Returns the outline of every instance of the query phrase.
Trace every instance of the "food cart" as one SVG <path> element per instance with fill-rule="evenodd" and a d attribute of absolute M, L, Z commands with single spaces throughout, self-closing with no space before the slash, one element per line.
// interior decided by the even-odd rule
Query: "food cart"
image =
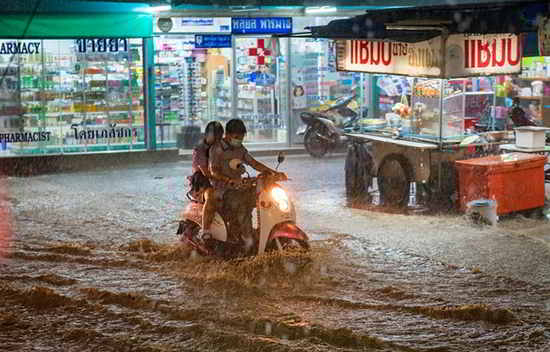
<path fill-rule="evenodd" d="M 541 30 L 541 18 L 549 18 L 548 2 L 532 1 L 508 3 L 399 9 L 373 11 L 361 16 L 345 20 L 335 20 L 325 26 L 310 28 L 312 36 L 337 40 L 337 70 L 414 77 L 410 94 L 403 94 L 403 99 L 392 112 L 366 120 L 347 134 L 351 140 L 346 161 L 346 191 L 349 196 L 360 197 L 367 195 L 376 177 L 381 202 L 394 206 L 407 206 L 412 182 L 416 184 L 417 197 L 426 201 L 442 200 L 451 205 L 456 204 L 457 181 L 455 161 L 500 152 L 499 145 L 511 143 L 515 133 L 506 131 L 507 116 L 499 116 L 497 98 L 512 85 L 503 84 L 483 93 L 492 101 L 482 113 L 489 117 L 484 132 L 476 131 L 476 120 L 466 114 L 470 101 L 466 78 L 505 75 L 518 75 L 522 70 L 522 59 L 529 45 Z M 543 119 L 542 123 L 550 125 L 550 120 Z M 540 107 L 550 111 L 550 106 Z"/>

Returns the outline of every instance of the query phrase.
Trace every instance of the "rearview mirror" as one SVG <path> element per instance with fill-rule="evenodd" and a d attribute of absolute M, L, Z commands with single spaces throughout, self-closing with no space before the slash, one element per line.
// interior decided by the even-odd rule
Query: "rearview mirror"
<path fill-rule="evenodd" d="M 285 157 L 283 152 L 279 152 L 278 155 L 277 161 L 278 163 L 276 169 L 277 170 L 280 165 L 285 159 Z"/>

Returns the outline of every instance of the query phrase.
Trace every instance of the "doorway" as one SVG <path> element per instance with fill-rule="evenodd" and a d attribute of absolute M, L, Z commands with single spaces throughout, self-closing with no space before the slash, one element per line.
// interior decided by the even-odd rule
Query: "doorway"
<path fill-rule="evenodd" d="M 235 56 L 234 107 L 233 116 L 242 119 L 248 127 L 247 142 L 250 144 L 261 144 L 288 143 L 288 118 L 289 114 L 288 93 L 288 40 L 259 36 L 239 36 L 234 39 Z"/>

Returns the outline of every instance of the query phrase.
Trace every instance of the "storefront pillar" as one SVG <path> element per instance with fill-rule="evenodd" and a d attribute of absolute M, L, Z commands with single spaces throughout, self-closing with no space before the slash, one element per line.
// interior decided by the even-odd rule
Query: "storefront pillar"
<path fill-rule="evenodd" d="M 231 61 L 232 59 L 231 72 L 231 77 L 233 77 L 231 84 L 232 99 L 231 100 L 231 118 L 237 118 L 238 94 L 238 86 L 236 78 L 237 76 L 237 70 L 236 66 L 237 58 L 237 54 L 235 49 L 236 45 L 236 36 L 232 36 L 231 40 L 232 50 L 232 54 Z"/>
<path fill-rule="evenodd" d="M 153 38 L 144 38 L 144 62 L 143 60 L 144 68 L 144 88 L 145 110 L 145 130 L 146 150 L 156 150 L 156 124 L 155 101 L 155 74 L 154 70 L 155 64 L 154 45 Z"/>
<path fill-rule="evenodd" d="M 291 40 L 289 37 L 287 47 L 286 58 L 288 61 L 287 70 L 288 82 L 286 88 L 287 99 L 288 105 L 287 110 L 288 108 L 287 119 L 287 143 L 289 148 L 292 144 L 292 135 L 296 133 L 292 128 L 292 117 L 293 119 L 292 108 L 293 103 L 292 101 L 293 97 L 292 96 L 292 86 L 291 82 L 293 82 L 292 71 L 292 67 L 293 61 L 292 63 L 291 46 Z"/>

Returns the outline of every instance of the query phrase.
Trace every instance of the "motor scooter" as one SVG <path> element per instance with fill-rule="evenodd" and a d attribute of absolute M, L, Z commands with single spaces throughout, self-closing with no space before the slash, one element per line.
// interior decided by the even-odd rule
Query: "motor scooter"
<path fill-rule="evenodd" d="M 344 133 L 352 132 L 357 126 L 357 122 L 360 118 L 359 109 L 354 93 L 326 103 L 317 108 L 303 112 L 299 115 L 305 125 L 298 129 L 297 135 L 304 136 L 304 144 L 305 148 L 311 156 L 319 158 L 324 156 L 327 152 L 346 145 L 348 140 Z M 366 116 L 366 110 L 362 113 Z"/>
<path fill-rule="evenodd" d="M 197 251 L 199 255 L 219 257 L 225 259 L 254 255 L 260 255 L 266 252 L 276 250 L 283 251 L 291 248 L 305 251 L 309 250 L 308 236 L 296 224 L 296 213 L 294 205 L 287 193 L 278 183 L 289 179 L 285 176 L 262 173 L 255 177 L 247 177 L 242 179 L 241 191 L 252 192 L 255 197 L 255 204 L 257 220 L 256 229 L 250 220 L 250 229 L 243 225 L 233 226 L 232 221 L 237 215 L 232 209 L 228 209 L 223 205 L 216 211 L 210 231 L 213 238 L 202 240 L 197 238 L 202 222 L 203 204 L 188 195 L 191 201 L 183 211 L 177 233 L 181 241 Z M 251 218 L 253 209 L 248 208 L 245 215 Z M 284 156 L 280 154 L 278 160 L 279 164 L 283 162 Z"/>

